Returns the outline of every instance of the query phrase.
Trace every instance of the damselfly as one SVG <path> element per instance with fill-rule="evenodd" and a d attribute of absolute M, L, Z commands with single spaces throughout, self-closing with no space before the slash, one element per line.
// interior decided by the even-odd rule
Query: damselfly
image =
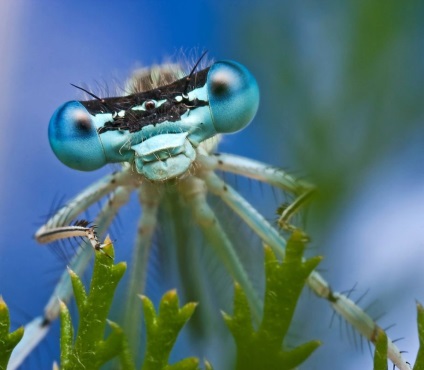
<path fill-rule="evenodd" d="M 174 236 L 180 240 L 179 247 L 184 248 L 188 220 L 180 217 L 190 216 L 189 227 L 199 229 L 207 243 L 232 277 L 240 284 L 247 295 L 256 318 L 260 319 L 262 303 L 230 238 L 206 198 L 208 192 L 217 196 L 234 212 L 280 257 L 284 256 L 286 242 L 281 233 L 258 212 L 233 188 L 216 174 L 217 170 L 236 174 L 264 182 L 293 194 L 295 198 L 293 203 L 284 208 L 278 221 L 280 227 L 291 230 L 290 217 L 313 193 L 314 187 L 266 164 L 229 154 L 214 154 L 220 135 L 241 130 L 253 119 L 259 105 L 259 91 L 255 79 L 245 67 L 234 61 L 220 61 L 196 72 L 199 61 L 187 75 L 176 65 L 166 65 L 136 72 L 129 83 L 129 94 L 122 97 L 100 98 L 84 89 L 94 100 L 67 102 L 56 110 L 49 124 L 49 140 L 54 153 L 65 165 L 78 170 L 91 171 L 110 163 L 122 163 L 121 169 L 99 180 L 67 203 L 36 232 L 36 239 L 43 243 L 70 236 L 86 236 L 95 249 L 103 249 L 92 228 L 85 222 L 71 223 L 91 205 L 105 197 L 109 197 L 94 222 L 97 226 L 97 233 L 102 239 L 118 211 L 128 200 L 131 193 L 137 192 L 142 209 L 133 258 L 127 298 L 124 325 L 131 343 L 137 343 L 139 336 L 139 313 L 131 309 L 136 304 L 137 294 L 144 291 L 149 253 L 159 214 L 165 214 L 172 219 Z M 329 285 L 316 271 L 309 276 L 308 285 L 317 295 L 329 301 L 333 308 L 371 342 L 375 340 L 379 327 L 369 316 L 347 297 L 330 289 Z M 14 352 L 10 368 L 16 368 L 45 335 L 51 322 L 57 318 L 59 311 L 58 299 L 68 301 L 71 294 L 70 280 L 66 271 L 56 287 L 43 315 L 27 325 L 24 339 Z M 79 274 L 84 271 L 92 255 L 92 248 L 81 248 L 69 264 Z M 394 344 L 389 340 L 389 357 L 401 370 L 409 368 Z M 199 289 L 195 298 L 202 299 Z M 190 270 L 193 266 L 187 265 L 185 269 Z"/>

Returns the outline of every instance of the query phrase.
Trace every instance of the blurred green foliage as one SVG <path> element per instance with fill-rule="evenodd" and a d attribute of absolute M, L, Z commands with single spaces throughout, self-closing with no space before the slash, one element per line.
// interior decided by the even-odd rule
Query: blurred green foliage
<path fill-rule="evenodd" d="M 322 231 L 324 220 L 330 221 L 340 205 L 340 200 L 350 195 L 373 167 L 391 151 L 405 148 L 407 139 L 421 126 L 424 115 L 424 46 L 422 42 L 424 3 L 418 0 L 404 2 L 396 1 L 362 0 L 341 2 L 333 1 L 307 1 L 297 2 L 264 0 L 257 8 L 246 10 L 242 30 L 249 42 L 249 48 L 242 51 L 251 59 L 258 60 L 260 65 L 254 69 L 261 84 L 261 118 L 266 124 L 266 140 L 271 148 L 276 148 L 277 164 L 289 164 L 293 171 L 301 169 L 320 190 L 320 198 L 315 207 Z M 263 130 L 264 124 L 256 130 Z"/>

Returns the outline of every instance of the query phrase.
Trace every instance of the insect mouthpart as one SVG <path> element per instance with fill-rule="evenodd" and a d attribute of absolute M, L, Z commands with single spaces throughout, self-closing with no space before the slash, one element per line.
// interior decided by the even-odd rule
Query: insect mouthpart
<path fill-rule="evenodd" d="M 180 176 L 187 171 L 196 157 L 195 149 L 187 138 L 188 133 L 182 133 L 174 134 L 171 133 L 154 136 L 132 147 L 135 152 L 135 161 L 137 172 L 143 175 L 151 181 L 163 181 Z"/>

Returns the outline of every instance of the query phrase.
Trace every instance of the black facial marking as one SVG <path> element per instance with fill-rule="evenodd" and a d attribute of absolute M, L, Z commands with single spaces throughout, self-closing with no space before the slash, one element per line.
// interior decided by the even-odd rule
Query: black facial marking
<path fill-rule="evenodd" d="M 99 134 L 109 131 L 120 130 L 127 130 L 130 132 L 136 132 L 148 125 L 155 125 L 165 121 L 174 122 L 180 120 L 182 115 L 186 112 L 210 104 L 206 101 L 195 99 L 191 100 L 185 99 L 175 99 L 181 97 L 186 92 L 187 94 L 197 88 L 201 88 L 206 84 L 209 67 L 192 75 L 188 84 L 186 78 L 178 80 L 168 85 L 151 90 L 122 97 L 100 99 L 80 102 L 92 116 L 101 113 L 110 113 L 115 117 L 98 130 Z M 146 110 L 132 110 L 133 107 L 140 106 L 144 103 Z M 121 111 L 125 111 L 123 118 L 115 114 Z M 162 100 L 167 100 L 162 104 L 156 107 L 156 102 Z"/>

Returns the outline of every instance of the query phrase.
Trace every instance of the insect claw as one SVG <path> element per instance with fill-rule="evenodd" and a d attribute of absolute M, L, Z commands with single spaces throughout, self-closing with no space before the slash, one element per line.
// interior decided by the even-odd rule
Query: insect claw
<path fill-rule="evenodd" d="M 102 244 L 98 244 L 95 249 L 98 251 L 102 253 L 108 257 L 113 260 L 113 257 L 108 254 L 108 253 L 104 251 L 104 248 L 107 246 L 112 245 L 112 242 L 108 243 Z"/>

